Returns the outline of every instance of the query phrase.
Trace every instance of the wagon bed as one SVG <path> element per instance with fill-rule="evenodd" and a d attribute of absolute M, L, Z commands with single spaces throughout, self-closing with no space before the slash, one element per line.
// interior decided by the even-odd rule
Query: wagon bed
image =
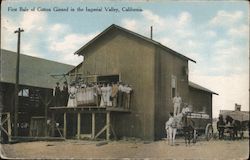
<path fill-rule="evenodd" d="M 205 135 L 206 139 L 206 140 L 210 140 L 212 138 L 213 134 L 212 119 L 208 114 L 199 112 L 188 112 L 187 114 L 187 118 L 192 120 L 194 123 L 194 129 L 196 132 L 196 133 L 198 136 Z M 195 134 L 194 136 L 196 136 Z"/>

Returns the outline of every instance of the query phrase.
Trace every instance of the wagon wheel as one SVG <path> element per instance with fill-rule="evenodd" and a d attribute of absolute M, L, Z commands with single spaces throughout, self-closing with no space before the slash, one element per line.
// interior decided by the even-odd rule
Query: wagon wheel
<path fill-rule="evenodd" d="M 207 142 L 208 141 L 212 138 L 213 134 L 213 129 L 211 124 L 209 122 L 206 127 L 205 133 L 206 137 Z"/>

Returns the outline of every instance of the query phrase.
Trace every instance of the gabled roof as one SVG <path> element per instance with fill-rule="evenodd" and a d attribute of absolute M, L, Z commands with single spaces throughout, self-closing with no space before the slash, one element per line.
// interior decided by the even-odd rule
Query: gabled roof
<path fill-rule="evenodd" d="M 52 75 L 59 74 L 64 74 L 66 73 L 70 70 L 74 68 L 74 66 L 61 63 L 53 61 L 21 54 L 20 53 L 19 84 L 21 85 L 25 85 L 34 87 L 47 88 L 53 88 L 56 82 L 61 78 L 52 76 Z M 7 50 L 1 49 L 1 65 L 0 82 L 11 83 L 15 83 L 16 77 L 15 79 L 16 69 L 16 62 L 17 54 L 14 52 Z"/>
<path fill-rule="evenodd" d="M 189 86 L 193 88 L 207 92 L 217 95 L 219 95 L 219 94 L 212 91 L 197 84 L 190 81 L 189 82 Z"/>
<path fill-rule="evenodd" d="M 87 43 L 74 53 L 75 54 L 82 55 L 86 54 L 84 52 L 86 48 L 87 48 L 93 44 L 96 40 L 100 38 L 108 32 L 109 32 L 116 29 L 127 33 L 131 35 L 135 36 L 141 39 L 156 45 L 173 54 L 177 56 L 193 62 L 196 63 L 196 61 L 185 56 L 165 46 L 160 43 L 149 38 L 141 35 L 137 33 L 131 31 L 117 25 L 113 24 L 107 28 L 102 32 L 95 37 Z"/>

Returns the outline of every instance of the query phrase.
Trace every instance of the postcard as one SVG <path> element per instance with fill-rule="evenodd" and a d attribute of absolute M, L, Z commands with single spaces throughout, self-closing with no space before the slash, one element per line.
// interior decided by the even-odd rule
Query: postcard
<path fill-rule="evenodd" d="M 245 1 L 206 1 L 116 0 L 77 0 L 73 1 L 59 0 L 2 0 L 1 5 L 1 37 L 0 68 L 1 158 L 18 159 L 138 159 L 247 159 L 249 154 L 249 3 Z"/>

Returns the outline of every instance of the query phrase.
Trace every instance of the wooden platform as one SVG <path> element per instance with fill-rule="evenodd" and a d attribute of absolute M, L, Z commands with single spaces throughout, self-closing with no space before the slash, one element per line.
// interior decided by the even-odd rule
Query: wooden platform
<path fill-rule="evenodd" d="M 90 106 L 74 107 L 67 107 L 63 106 L 61 107 L 51 107 L 49 108 L 53 113 L 54 111 L 59 112 L 64 112 L 71 113 L 69 112 L 73 113 L 71 112 L 78 113 L 100 113 L 113 112 L 130 113 L 131 113 L 131 110 L 123 108 L 117 107 L 106 107 Z"/>
<path fill-rule="evenodd" d="M 116 107 L 106 107 L 92 106 L 72 107 L 68 107 L 62 106 L 60 107 L 50 107 L 50 110 L 52 114 L 52 120 L 53 126 L 55 126 L 55 114 L 62 113 L 63 113 L 64 120 L 63 131 L 63 136 L 66 140 L 67 134 L 66 136 L 67 130 L 67 113 L 77 113 L 77 139 L 80 139 L 81 133 L 81 119 L 82 113 L 90 113 L 92 116 L 92 120 L 91 124 L 92 128 L 91 134 L 91 138 L 94 139 L 98 138 L 102 133 L 106 131 L 106 140 L 108 140 L 110 139 L 111 131 L 116 139 L 116 135 L 111 123 L 110 118 L 111 114 L 118 114 L 122 113 L 125 114 L 130 113 L 132 112 L 128 109 Z M 101 113 L 106 115 L 106 124 L 97 134 L 95 133 L 96 123 L 95 121 L 96 117 L 96 113 Z M 52 127 L 52 135 L 54 135 L 55 129 L 55 128 L 56 127 Z"/>

